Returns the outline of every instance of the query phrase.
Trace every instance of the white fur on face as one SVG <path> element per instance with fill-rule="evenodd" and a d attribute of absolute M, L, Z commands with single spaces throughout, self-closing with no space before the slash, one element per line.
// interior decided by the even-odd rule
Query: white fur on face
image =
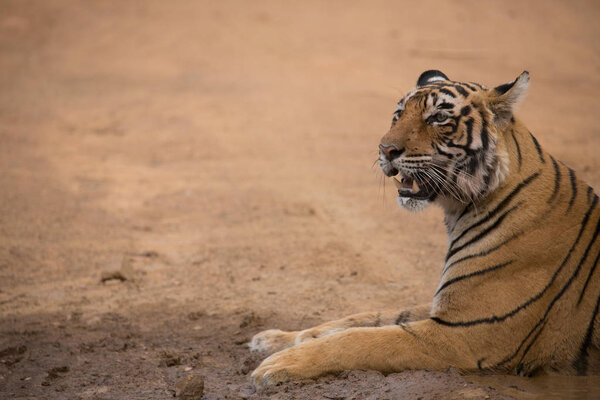
<path fill-rule="evenodd" d="M 428 84 L 429 83 L 436 81 L 442 81 L 446 80 L 446 79 L 440 76 L 435 76 L 433 77 L 428 79 L 426 83 Z"/>
<path fill-rule="evenodd" d="M 432 203 L 427 200 L 423 200 L 405 197 L 400 197 L 400 195 L 397 199 L 400 206 L 410 211 L 415 212 L 422 211 Z"/>

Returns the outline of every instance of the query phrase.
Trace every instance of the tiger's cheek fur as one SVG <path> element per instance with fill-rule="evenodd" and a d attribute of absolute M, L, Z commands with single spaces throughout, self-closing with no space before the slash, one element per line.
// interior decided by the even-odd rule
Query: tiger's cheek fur
<path fill-rule="evenodd" d="M 498 139 L 498 133 L 493 112 L 485 103 L 485 88 L 471 85 L 446 85 L 439 82 L 434 85 L 426 85 L 412 92 L 399 103 L 390 130 L 382 139 L 382 145 L 398 148 L 399 157 L 389 160 L 380 152 L 380 165 L 388 177 L 395 170 L 402 172 L 416 166 L 433 179 L 432 185 L 437 193 L 432 200 L 448 211 L 478 199 L 495 190 L 501 183 L 508 172 L 508 156 L 504 146 Z M 412 211 L 423 209 L 430 201 L 417 201 L 413 199 L 399 198 L 400 205 Z M 412 160 L 424 156 L 429 157 L 431 161 L 417 165 Z M 436 121 L 439 113 L 448 117 L 445 121 Z"/>

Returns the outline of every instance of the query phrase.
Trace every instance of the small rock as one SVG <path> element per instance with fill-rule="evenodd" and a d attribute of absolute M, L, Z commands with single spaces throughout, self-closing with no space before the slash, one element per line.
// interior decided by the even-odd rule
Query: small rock
<path fill-rule="evenodd" d="M 15 346 L 6 348 L 0 351 L 0 363 L 4 364 L 8 367 L 10 367 L 22 360 L 27 349 L 25 345 Z"/>
<path fill-rule="evenodd" d="M 59 367 L 54 367 L 47 371 L 47 376 L 41 384 L 43 386 L 50 386 L 52 381 L 63 377 L 63 374 L 65 374 L 70 371 L 68 366 L 61 366 Z"/>
<path fill-rule="evenodd" d="M 241 389 L 239 393 L 239 397 L 240 397 L 243 399 L 249 398 L 251 396 L 256 392 L 256 389 L 252 386 L 248 386 L 246 387 Z"/>
<path fill-rule="evenodd" d="M 126 280 L 131 281 L 135 280 L 135 272 L 133 268 L 133 260 L 129 257 L 125 255 L 122 257 L 121 267 L 119 271 L 120 275 Z"/>
<path fill-rule="evenodd" d="M 135 272 L 132 263 L 133 261 L 131 257 L 124 255 L 121 264 L 120 269 L 116 270 L 103 271 L 101 274 L 101 282 L 104 283 L 112 281 L 135 281 Z"/>
<path fill-rule="evenodd" d="M 200 400 L 203 394 L 204 386 L 204 379 L 202 375 L 191 374 L 180 380 L 176 384 L 176 397 L 180 398 L 184 400 Z"/>
<path fill-rule="evenodd" d="M 105 271 L 101 273 L 101 278 L 100 278 L 102 283 L 113 280 L 125 281 L 126 280 L 125 276 L 120 272 L 122 271 Z"/>
<path fill-rule="evenodd" d="M 239 345 L 246 345 L 252 339 L 248 338 L 250 337 L 244 336 L 239 338 L 235 340 L 234 339 L 234 344 Z"/>
<path fill-rule="evenodd" d="M 179 355 L 170 353 L 170 352 L 163 351 L 160 356 L 161 356 L 161 360 L 159 364 L 159 367 L 171 367 L 181 365 L 181 358 Z"/>
<path fill-rule="evenodd" d="M 238 370 L 238 373 L 242 375 L 246 375 L 247 374 L 258 366 L 258 362 L 251 356 L 244 358 L 241 363 L 241 365 Z"/>
<path fill-rule="evenodd" d="M 23 345 L 19 346 L 15 346 L 6 348 L 0 351 L 0 357 L 10 356 L 15 355 L 23 354 L 27 349 L 27 347 Z"/>
<path fill-rule="evenodd" d="M 192 312 L 189 312 L 187 316 L 189 320 L 195 321 L 200 319 L 206 315 L 203 311 L 196 311 Z"/>
<path fill-rule="evenodd" d="M 262 325 L 263 321 L 264 320 L 253 312 L 250 312 L 250 313 L 244 316 L 239 326 L 240 328 L 253 327 Z"/>
<path fill-rule="evenodd" d="M 63 376 L 61 375 L 69 372 L 69 367 L 67 366 L 61 366 L 59 367 L 54 367 L 47 371 L 47 375 L 48 373 L 47 379 L 56 379 Z"/>

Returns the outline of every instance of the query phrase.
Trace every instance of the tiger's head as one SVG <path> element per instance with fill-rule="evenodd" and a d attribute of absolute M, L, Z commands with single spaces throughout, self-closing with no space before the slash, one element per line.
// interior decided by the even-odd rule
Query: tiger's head
<path fill-rule="evenodd" d="M 529 75 L 526 71 L 513 81 L 490 89 L 478 84 L 452 81 L 440 71 L 430 70 L 422 73 L 417 82 L 417 87 L 398 102 L 390 130 L 382 138 L 379 147 L 379 164 L 385 175 L 392 177 L 398 189 L 400 206 L 416 212 L 437 201 L 446 211 L 453 212 L 491 192 L 501 183 L 508 172 L 508 156 L 500 139 L 505 128 L 514 121 L 512 114 L 515 106 L 524 98 L 529 80 Z"/>

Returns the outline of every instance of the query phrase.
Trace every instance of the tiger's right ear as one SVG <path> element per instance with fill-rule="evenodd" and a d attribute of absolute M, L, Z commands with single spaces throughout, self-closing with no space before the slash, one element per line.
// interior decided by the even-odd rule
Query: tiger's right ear
<path fill-rule="evenodd" d="M 513 81 L 496 87 L 488 91 L 486 100 L 488 106 L 494 115 L 494 124 L 501 126 L 507 124 L 510 120 L 518 104 L 525 98 L 529 83 L 529 73 L 525 70 Z"/>
<path fill-rule="evenodd" d="M 444 80 L 449 81 L 449 78 L 442 72 L 438 70 L 427 70 L 420 75 L 417 81 L 417 87 L 421 87 L 426 85 L 432 82 Z"/>

